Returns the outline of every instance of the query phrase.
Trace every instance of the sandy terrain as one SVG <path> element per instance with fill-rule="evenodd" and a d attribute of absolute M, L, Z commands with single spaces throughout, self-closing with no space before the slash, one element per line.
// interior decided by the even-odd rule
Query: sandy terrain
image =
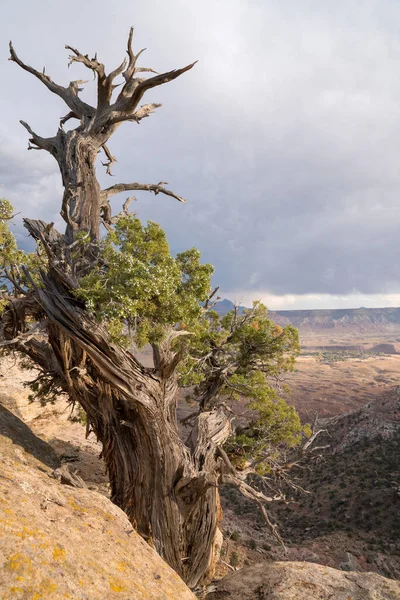
<path fill-rule="evenodd" d="M 355 409 L 367 403 L 395 385 L 400 384 L 400 355 L 390 355 L 369 357 L 365 359 L 351 358 L 337 362 L 325 363 L 319 358 L 304 355 L 299 357 L 294 372 L 285 379 L 292 389 L 292 393 L 288 399 L 299 411 L 305 417 L 312 415 L 316 412 L 322 416 L 332 416 Z"/>
<path fill-rule="evenodd" d="M 302 352 L 297 361 L 294 372 L 287 377 L 286 381 L 292 389 L 292 393 L 287 400 L 294 404 L 305 419 L 309 418 L 316 412 L 322 416 L 333 416 L 359 408 L 394 386 L 400 384 L 400 354 L 389 354 L 381 352 L 395 352 L 400 350 L 400 326 L 397 331 L 375 330 L 369 333 L 343 329 L 331 329 L 314 331 L 306 330 L 300 331 Z M 372 348 L 374 353 L 370 355 L 366 352 Z"/>

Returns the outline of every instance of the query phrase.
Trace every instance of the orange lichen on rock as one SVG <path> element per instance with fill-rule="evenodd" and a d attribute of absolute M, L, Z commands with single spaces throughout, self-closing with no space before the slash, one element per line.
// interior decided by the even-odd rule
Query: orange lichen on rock
<path fill-rule="evenodd" d="M 46 462 L 45 443 L 40 439 L 40 454 L 35 448 L 22 454 L 17 443 L 10 443 L 10 439 L 0 434 L 0 544 L 0 596 L 2 600 L 53 600 L 67 598 L 78 600 L 90 599 L 97 600 L 119 598 L 143 600 L 194 600 L 194 596 L 177 575 L 133 530 L 125 514 L 101 494 L 85 489 L 71 488 L 48 476 L 51 472 Z M 10 423 L 7 422 L 7 411 L 0 411 L 0 431 L 10 431 L 18 417 L 8 412 Z M 155 578 L 154 573 L 160 574 L 162 578 Z M 34 489 L 34 494 L 25 491 Z"/>

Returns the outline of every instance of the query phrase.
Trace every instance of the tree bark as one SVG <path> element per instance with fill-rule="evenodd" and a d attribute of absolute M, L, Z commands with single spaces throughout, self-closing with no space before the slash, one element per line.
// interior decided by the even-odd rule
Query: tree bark
<path fill-rule="evenodd" d="M 67 224 L 66 236 L 69 243 L 73 243 L 76 232 L 89 232 L 92 240 L 98 240 L 100 235 L 100 226 L 101 220 L 100 216 L 102 201 L 100 186 L 97 180 L 95 166 L 97 155 L 102 144 L 94 136 L 72 130 L 66 133 L 60 129 L 57 138 L 57 144 L 54 154 L 60 169 L 64 190 L 61 215 Z"/>
<path fill-rule="evenodd" d="M 149 409 L 137 410 L 128 408 L 123 413 L 124 419 L 115 427 L 108 427 L 103 445 L 103 453 L 110 479 L 113 501 L 125 511 L 136 529 L 179 574 L 191 588 L 212 575 L 217 557 L 218 535 L 218 524 L 220 517 L 219 497 L 215 478 L 209 473 L 197 469 L 195 461 L 179 438 L 175 427 L 168 417 L 168 406 L 172 399 L 168 397 L 172 390 L 163 395 L 163 382 L 150 381 L 139 392 L 155 398 L 158 394 L 158 402 Z"/>

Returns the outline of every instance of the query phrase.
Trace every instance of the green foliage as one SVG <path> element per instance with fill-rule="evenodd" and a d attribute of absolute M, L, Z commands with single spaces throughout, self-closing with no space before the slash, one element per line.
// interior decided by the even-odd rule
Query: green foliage
<path fill-rule="evenodd" d="M 232 310 L 221 319 L 216 312 L 210 311 L 192 327 L 193 336 L 185 340 L 190 358 L 181 370 L 182 385 L 193 385 L 200 382 L 210 370 L 210 354 L 213 358 L 214 366 L 225 367 L 225 379 L 224 392 L 236 398 L 245 395 L 253 398 L 273 394 L 271 387 L 265 387 L 266 378 L 277 378 L 285 372 L 292 371 L 296 358 L 300 350 L 298 331 L 290 325 L 283 329 L 269 319 L 266 307 L 261 302 L 255 302 L 252 309 L 246 309 L 241 316 Z M 256 373 L 261 373 L 266 377 L 259 377 Z"/>
<path fill-rule="evenodd" d="M 233 551 L 230 556 L 230 565 L 233 567 L 237 567 L 239 563 L 239 556 L 237 552 L 235 551 Z"/>
<path fill-rule="evenodd" d="M 4 199 L 0 199 L 0 315 L 6 304 L 6 303 L 1 297 L 1 292 L 6 292 L 8 288 L 5 282 L 4 275 L 6 269 L 16 262 L 18 251 L 15 238 L 9 229 L 9 223 L 13 215 L 13 208 L 9 201 L 3 198 Z"/>
<path fill-rule="evenodd" d="M 372 356 L 384 356 L 384 353 L 371 350 L 348 350 L 344 349 L 342 350 L 336 349 L 338 350 L 326 350 L 315 352 L 306 352 L 305 355 L 310 356 L 314 356 L 320 362 L 324 364 L 330 364 L 332 363 L 346 361 L 351 359 L 366 360 Z"/>
<path fill-rule="evenodd" d="M 15 239 L 9 229 L 8 225 L 13 216 L 13 208 L 10 202 L 4 198 L 0 200 L 0 251 L 3 261 L 5 262 L 11 263 L 17 251 L 17 247 Z"/>
<path fill-rule="evenodd" d="M 28 282 L 25 274 L 20 265 L 24 265 L 29 271 L 31 276 L 36 283 L 39 283 L 38 272 L 39 267 L 44 265 L 46 262 L 42 249 L 39 244 L 34 253 L 25 253 L 18 248 L 15 237 L 10 228 L 14 212 L 13 207 L 9 201 L 4 198 L 0 200 L 0 315 L 6 306 L 6 302 L 1 296 L 11 291 L 12 292 L 18 291 L 18 288 L 26 290 L 28 286 Z"/>
<path fill-rule="evenodd" d="M 282 329 L 268 317 L 267 309 L 262 303 L 257 302 L 240 316 L 233 310 L 221 319 L 215 312 L 211 312 L 197 322 L 193 330 L 195 335 L 185 340 L 188 354 L 187 360 L 180 365 L 181 384 L 186 386 L 195 385 L 195 393 L 201 391 L 212 370 L 221 369 L 224 376 L 217 396 L 245 406 L 247 416 L 245 426 L 239 428 L 226 444 L 225 449 L 236 468 L 244 468 L 251 458 L 257 465 L 257 472 L 262 475 L 269 471 L 271 462 L 277 458 L 281 447 L 292 448 L 300 443 L 303 437 L 311 434 L 309 426 L 303 426 L 295 409 L 280 396 L 281 392 L 288 392 L 288 388 L 280 381 L 284 373 L 292 371 L 296 357 L 300 351 L 298 331 L 290 325 Z"/>
<path fill-rule="evenodd" d="M 238 468 L 245 468 L 250 461 L 256 465 L 256 470 L 259 475 L 264 475 L 270 472 L 272 463 L 278 461 L 281 448 L 292 448 L 300 444 L 304 436 L 309 437 L 310 429 L 308 425 L 302 426 L 299 416 L 294 407 L 288 405 L 284 399 L 278 397 L 259 400 L 255 403 L 250 402 L 249 406 L 254 412 L 254 416 L 246 426 L 228 439 L 225 448 L 233 464 Z"/>
<path fill-rule="evenodd" d="M 209 290 L 213 267 L 208 264 L 200 264 L 200 252 L 194 248 L 172 257 L 164 231 L 155 223 L 149 222 L 144 226 L 137 217 L 126 217 L 117 223 L 114 230 L 107 235 L 101 246 L 100 261 L 90 274 L 80 280 L 80 289 L 77 293 L 80 298 L 85 300 L 87 308 L 93 312 L 98 320 L 105 321 L 114 337 L 120 343 L 129 344 L 126 328 L 131 330 L 136 343 L 140 348 L 148 342 L 153 343 L 161 340 L 168 327 L 180 323 L 185 327 L 195 322 L 201 314 L 200 303 L 205 301 Z"/>

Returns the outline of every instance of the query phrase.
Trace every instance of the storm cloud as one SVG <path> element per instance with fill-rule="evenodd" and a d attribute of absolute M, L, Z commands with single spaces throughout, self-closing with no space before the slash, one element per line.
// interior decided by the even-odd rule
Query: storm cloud
<path fill-rule="evenodd" d="M 394 0 L 365 1 L 359 4 L 340 1 L 205 0 L 201 1 L 165 0 L 95 2 L 71 0 L 65 10 L 51 0 L 3 0 L 0 21 L 0 76 L 3 83 L 0 99 L 0 194 L 8 197 L 23 215 L 51 220 L 61 227 L 59 212 L 61 184 L 54 160 L 42 152 L 26 152 L 27 135 L 17 121 L 24 118 L 40 135 L 54 135 L 59 118 L 68 111 L 61 101 L 13 63 L 7 62 L 9 38 L 23 60 L 49 73 L 58 82 L 66 84 L 72 79 L 91 78 L 80 65 L 67 69 L 66 42 L 91 55 L 95 53 L 112 69 L 123 57 L 129 25 L 135 25 L 135 48 L 148 47 L 141 64 L 161 71 L 183 66 L 198 58 L 197 67 L 174 82 L 152 91 L 145 99 L 164 104 L 148 120 L 120 128 L 109 144 L 117 159 L 112 183 L 135 181 L 151 183 L 167 180 L 171 189 L 188 199 L 186 206 L 166 197 L 138 194 L 136 208 L 139 218 L 158 221 L 167 231 L 173 252 L 195 245 L 215 267 L 215 282 L 229 298 L 256 297 L 275 298 L 273 308 L 304 305 L 303 296 L 315 306 L 343 306 L 343 298 L 380 298 L 382 303 L 390 303 L 400 293 L 399 232 L 400 154 L 398 149 L 400 133 L 400 4 Z M 94 102 L 94 83 L 86 85 L 84 98 Z M 110 186 L 110 181 L 99 164 L 101 183 Z M 20 241 L 27 242 L 20 226 L 16 227 Z M 116 209 L 125 198 L 117 196 L 114 201 Z"/>

